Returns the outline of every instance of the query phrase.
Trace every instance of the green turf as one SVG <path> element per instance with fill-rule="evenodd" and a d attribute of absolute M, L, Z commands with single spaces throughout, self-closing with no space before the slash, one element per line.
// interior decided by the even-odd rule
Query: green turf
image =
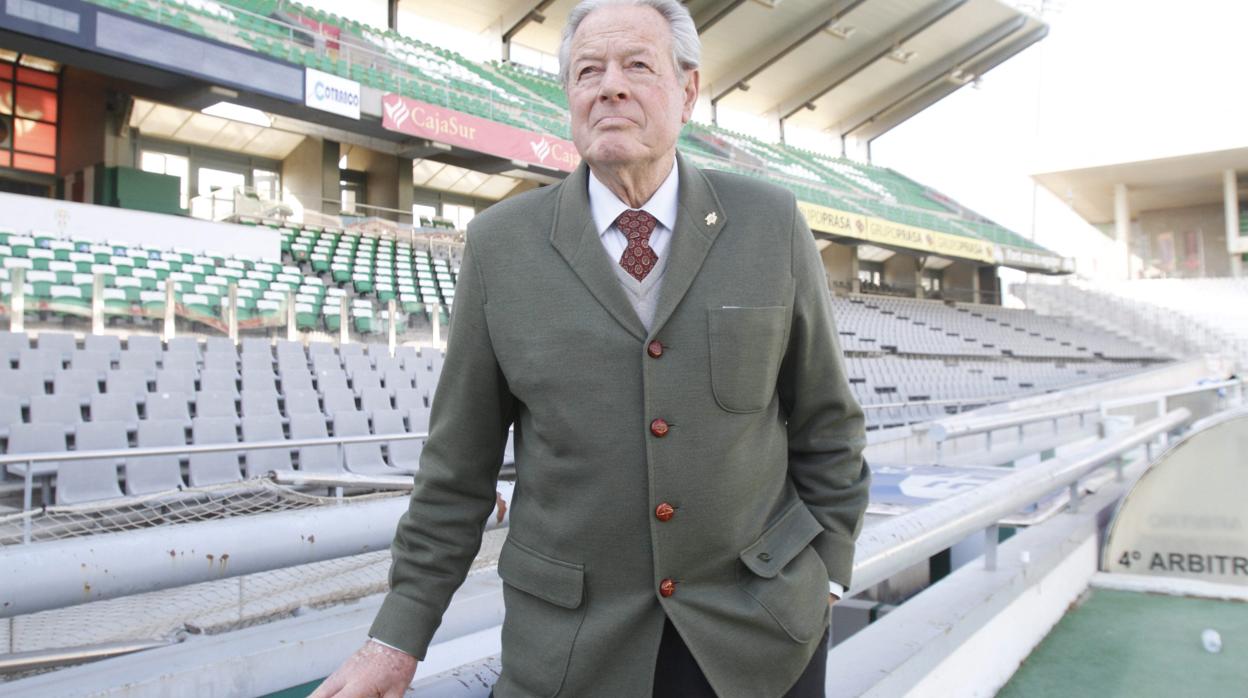
<path fill-rule="evenodd" d="M 1170 697 L 1189 696 L 1248 696 L 1248 603 L 1229 602 L 1096 589 L 1083 604 L 1066 615 L 1024 662 L 1008 684 L 997 694 L 999 698 L 1029 698 L 1037 696 L 1095 696 L 1099 698 L 1161 696 Z M 1220 632 L 1223 650 L 1215 655 L 1202 647 L 1201 633 L 1208 627 Z"/>

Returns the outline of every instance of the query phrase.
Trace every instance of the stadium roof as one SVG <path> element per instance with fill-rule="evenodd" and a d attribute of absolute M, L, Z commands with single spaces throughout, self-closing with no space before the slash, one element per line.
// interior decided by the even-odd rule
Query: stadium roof
<path fill-rule="evenodd" d="M 1131 212 L 1173 208 L 1223 202 L 1223 174 L 1225 170 L 1248 171 L 1248 147 L 1226 150 L 1036 174 L 1033 178 L 1059 198 L 1071 205 L 1079 215 L 1092 224 L 1112 223 L 1114 219 L 1114 188 L 1119 183 L 1127 185 Z"/>
<path fill-rule="evenodd" d="M 703 94 L 715 103 L 743 112 L 779 117 L 787 123 L 866 141 L 872 140 L 1046 36 L 1046 23 L 996 0 L 686 0 L 703 38 Z M 477 32 L 496 30 L 504 37 L 548 53 L 556 53 L 563 22 L 576 0 L 481 0 L 468 4 L 443 0 L 410 0 L 403 4 L 415 11 Z"/>

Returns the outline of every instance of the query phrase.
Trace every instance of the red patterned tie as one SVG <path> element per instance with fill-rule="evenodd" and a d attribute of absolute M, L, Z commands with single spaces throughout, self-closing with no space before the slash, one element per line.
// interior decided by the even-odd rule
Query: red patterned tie
<path fill-rule="evenodd" d="M 626 210 L 616 219 L 615 224 L 627 239 L 627 246 L 619 262 L 623 269 L 639 281 L 643 280 L 653 268 L 659 257 L 649 245 L 649 239 L 657 224 L 657 219 L 643 210 Z"/>

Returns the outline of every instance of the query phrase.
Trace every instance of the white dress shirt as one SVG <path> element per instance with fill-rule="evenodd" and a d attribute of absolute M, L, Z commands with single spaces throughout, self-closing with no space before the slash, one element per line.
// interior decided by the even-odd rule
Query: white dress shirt
<path fill-rule="evenodd" d="M 596 177 L 591 168 L 588 180 L 588 193 L 592 217 L 605 249 L 612 260 L 618 262 L 627 247 L 628 239 L 615 223 L 619 215 L 631 207 L 620 199 Z M 649 239 L 649 245 L 660 259 L 667 254 L 677 215 L 678 205 L 678 173 L 674 161 L 671 171 L 655 193 L 640 207 L 655 218 L 658 222 Z"/>

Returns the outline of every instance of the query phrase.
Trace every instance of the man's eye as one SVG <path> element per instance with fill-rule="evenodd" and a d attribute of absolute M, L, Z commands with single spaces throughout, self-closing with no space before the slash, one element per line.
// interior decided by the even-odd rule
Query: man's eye
<path fill-rule="evenodd" d="M 632 68 L 648 69 L 648 64 L 642 61 L 634 61 L 631 65 Z"/>
<path fill-rule="evenodd" d="M 586 66 L 580 70 L 579 75 L 580 77 L 584 77 L 592 73 L 592 72 L 596 72 L 597 68 L 593 66 Z"/>

